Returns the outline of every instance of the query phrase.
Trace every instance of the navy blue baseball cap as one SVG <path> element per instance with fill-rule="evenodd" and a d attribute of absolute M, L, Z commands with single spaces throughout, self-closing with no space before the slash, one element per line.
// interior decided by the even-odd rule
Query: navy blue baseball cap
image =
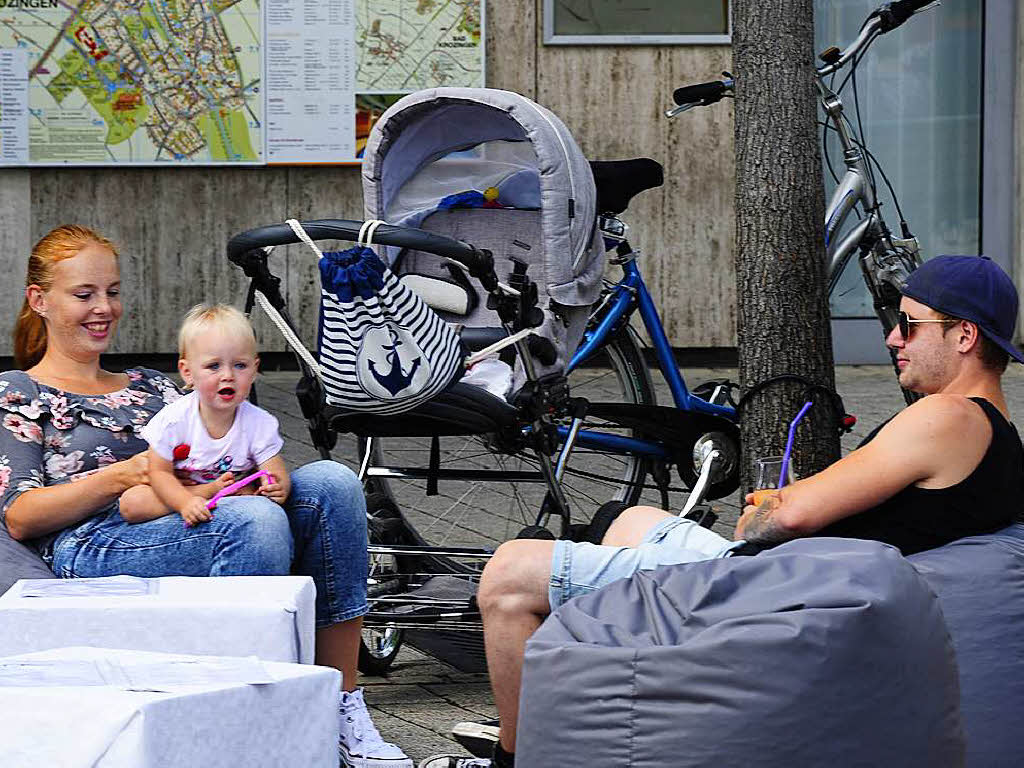
<path fill-rule="evenodd" d="M 929 260 L 912 272 L 902 290 L 902 294 L 947 315 L 975 323 L 986 337 L 1003 349 L 1017 362 L 1024 362 L 1024 354 L 1014 346 L 1011 340 L 1015 332 L 1018 312 L 1018 293 L 1011 279 L 998 264 L 983 256 L 955 256 L 945 255 Z"/>

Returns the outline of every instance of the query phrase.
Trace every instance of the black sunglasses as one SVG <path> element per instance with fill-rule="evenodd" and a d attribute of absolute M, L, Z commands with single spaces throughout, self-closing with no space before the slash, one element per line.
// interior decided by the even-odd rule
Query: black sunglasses
<path fill-rule="evenodd" d="M 930 323 L 937 323 L 950 324 L 958 322 L 957 320 L 947 319 L 916 319 L 912 318 L 904 311 L 898 311 L 898 326 L 901 337 L 905 341 L 909 339 L 910 335 L 911 324 Z"/>

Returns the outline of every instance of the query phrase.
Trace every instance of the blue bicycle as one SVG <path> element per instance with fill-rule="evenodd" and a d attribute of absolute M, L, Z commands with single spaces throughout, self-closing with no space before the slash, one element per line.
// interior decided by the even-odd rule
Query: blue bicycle
<path fill-rule="evenodd" d="M 443 547 L 491 548 L 516 536 L 577 536 L 603 502 L 616 501 L 631 505 L 643 501 L 686 514 L 700 501 L 725 497 L 738 487 L 739 434 L 731 384 L 721 379 L 690 390 L 676 361 L 653 300 L 643 280 L 638 255 L 626 237 L 627 226 L 620 217 L 632 196 L 662 184 L 662 166 L 652 159 L 592 163 L 600 215 L 597 223 L 611 262 L 623 270 L 620 281 L 605 281 L 599 299 L 590 310 L 580 344 L 566 366 L 567 400 L 550 395 L 553 471 L 564 497 L 564 506 L 554 498 L 543 461 L 525 438 L 535 428 L 522 417 L 509 433 L 379 436 L 360 436 L 361 474 L 412 532 L 404 542 Z M 672 404 L 658 405 L 650 362 L 665 378 Z M 648 361 L 644 346 L 630 322 L 637 315 L 651 340 L 652 361 Z"/>

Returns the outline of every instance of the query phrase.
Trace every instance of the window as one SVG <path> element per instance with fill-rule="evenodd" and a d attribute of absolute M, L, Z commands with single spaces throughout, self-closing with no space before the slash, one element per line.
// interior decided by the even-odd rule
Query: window
<path fill-rule="evenodd" d="M 653 45 L 676 44 L 724 44 L 730 42 L 729 0 L 544 0 L 544 44 L 646 44 Z"/>
<path fill-rule="evenodd" d="M 918 237 L 923 258 L 941 254 L 972 254 L 980 252 L 981 131 L 983 44 L 981 3 L 948 3 L 911 19 L 897 30 L 876 40 L 856 71 L 861 115 L 868 146 L 890 178 L 912 232 Z M 845 46 L 855 38 L 861 22 L 877 4 L 876 0 L 815 0 L 816 41 L 818 50 L 830 45 Z M 852 259 L 832 299 L 833 318 L 875 318 L 855 257 Z M 876 185 L 884 216 L 892 227 L 899 225 L 892 198 L 879 175 Z M 848 85 L 842 96 L 847 115 L 856 127 L 853 89 Z M 842 162 L 834 139 L 828 142 L 833 164 L 841 174 Z M 826 195 L 835 185 L 826 171 Z"/>

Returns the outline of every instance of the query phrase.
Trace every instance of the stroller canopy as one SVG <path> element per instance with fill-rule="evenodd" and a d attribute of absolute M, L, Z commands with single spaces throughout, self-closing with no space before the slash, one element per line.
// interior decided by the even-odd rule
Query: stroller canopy
<path fill-rule="evenodd" d="M 570 306 L 587 306 L 596 299 L 601 279 L 600 259 L 594 259 L 595 189 L 591 169 L 565 125 L 551 112 L 517 93 L 493 89 L 439 88 L 413 93 L 396 102 L 376 123 L 367 142 L 363 167 L 364 200 L 367 218 L 380 218 L 397 225 L 418 226 L 425 217 L 442 206 L 449 195 L 491 188 L 499 206 L 539 210 L 544 249 L 542 286 L 551 299 Z M 392 262 L 396 254 L 384 248 L 385 260 Z"/>

